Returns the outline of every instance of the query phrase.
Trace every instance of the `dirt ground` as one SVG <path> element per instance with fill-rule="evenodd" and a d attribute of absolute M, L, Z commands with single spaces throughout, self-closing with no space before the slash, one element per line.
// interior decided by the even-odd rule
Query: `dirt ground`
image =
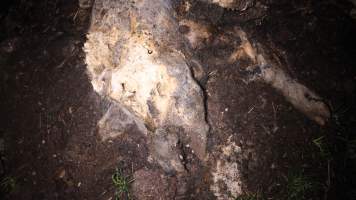
<path fill-rule="evenodd" d="M 191 5 L 196 14 L 189 17 L 211 23 L 212 28 L 217 36 L 209 45 L 195 51 L 195 56 L 201 60 L 207 77 L 200 82 L 206 93 L 207 116 L 211 129 L 208 139 L 208 151 L 213 152 L 216 147 L 228 141 L 234 141 L 242 150 L 239 160 L 241 165 L 243 197 L 237 199 L 356 199 L 356 98 L 355 94 L 356 80 L 356 21 L 350 14 L 354 8 L 349 1 L 260 1 L 267 9 L 248 9 L 242 12 L 227 10 L 197 2 Z M 1 99 L 0 156 L 1 199 L 105 199 L 115 199 L 116 188 L 113 183 L 112 176 L 118 167 L 129 180 L 133 179 L 133 173 L 140 170 L 142 177 L 168 186 L 174 178 L 164 179 L 159 177 L 160 169 L 153 173 L 144 172 L 154 167 L 147 161 L 148 151 L 145 137 L 134 128 L 117 138 L 103 142 L 97 133 L 97 123 L 111 103 L 97 95 L 93 90 L 86 73 L 83 48 L 90 19 L 90 8 L 79 8 L 77 1 L 4 1 L 0 15 L 0 95 Z M 278 92 L 262 82 L 248 82 L 243 71 L 234 64 L 223 63 L 234 44 L 234 38 L 230 36 L 226 43 L 214 41 L 236 25 L 243 27 L 252 39 L 266 45 L 281 62 L 292 76 L 321 95 L 332 111 L 332 117 L 329 123 L 322 128 L 294 109 Z M 192 175 L 187 181 L 188 193 L 181 199 L 215 199 L 210 189 L 211 177 L 207 170 L 215 163 L 209 163 L 203 167 L 192 158 L 187 158 L 187 167 Z M 156 199 L 175 199 L 168 193 L 179 190 L 179 185 L 158 189 Z M 205 11 L 214 10 L 213 14 Z"/>

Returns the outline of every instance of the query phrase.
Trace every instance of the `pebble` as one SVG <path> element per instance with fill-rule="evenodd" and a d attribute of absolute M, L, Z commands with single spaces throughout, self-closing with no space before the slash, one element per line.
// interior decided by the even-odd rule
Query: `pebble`
<path fill-rule="evenodd" d="M 64 178 L 64 177 L 66 173 L 67 172 L 63 169 L 62 169 L 59 174 L 58 177 L 59 178 L 61 179 Z"/>

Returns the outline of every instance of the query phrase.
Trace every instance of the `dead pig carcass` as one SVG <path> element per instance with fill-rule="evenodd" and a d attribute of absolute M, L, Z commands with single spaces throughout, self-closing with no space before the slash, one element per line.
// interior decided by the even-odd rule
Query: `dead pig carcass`
<path fill-rule="evenodd" d="M 101 95 L 109 98 L 123 106 L 137 117 L 142 120 L 152 141 L 151 144 L 162 144 L 162 137 L 154 135 L 169 134 L 169 127 L 179 127 L 183 131 L 176 136 L 180 138 L 184 137 L 190 145 L 198 158 L 204 161 L 206 144 L 206 136 L 209 128 L 205 120 L 205 114 L 202 91 L 192 76 L 184 55 L 180 50 L 182 42 L 178 31 L 178 25 L 173 16 L 173 9 L 170 0 L 137 0 L 133 1 L 117 0 L 98 0 L 94 2 L 91 25 L 84 49 L 86 53 L 86 61 L 91 82 L 95 91 Z M 152 153 L 164 169 L 180 171 L 182 167 L 179 161 L 178 155 L 165 154 L 153 149 Z M 167 140 L 167 145 L 175 145 Z M 161 141 L 155 141 L 158 137 Z"/>

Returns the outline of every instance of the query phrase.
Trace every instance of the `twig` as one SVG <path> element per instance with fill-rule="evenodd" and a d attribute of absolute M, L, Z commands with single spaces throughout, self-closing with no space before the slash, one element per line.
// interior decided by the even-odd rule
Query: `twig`
<path fill-rule="evenodd" d="M 246 113 L 248 114 L 252 112 L 254 110 L 255 106 L 254 106 Z"/>
<path fill-rule="evenodd" d="M 79 11 L 79 10 L 78 8 L 73 18 L 73 21 L 75 21 Z"/>
<path fill-rule="evenodd" d="M 274 114 L 274 121 L 276 121 L 276 109 L 274 105 L 274 102 L 272 100 L 272 106 Z"/>

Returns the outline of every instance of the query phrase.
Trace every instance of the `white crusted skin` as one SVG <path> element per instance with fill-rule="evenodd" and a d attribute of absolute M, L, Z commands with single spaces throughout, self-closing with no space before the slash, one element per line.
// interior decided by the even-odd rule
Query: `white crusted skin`
<path fill-rule="evenodd" d="M 136 0 L 132 1 L 118 0 L 95 0 L 91 25 L 84 48 L 86 55 L 86 62 L 88 71 L 94 90 L 103 96 L 107 96 L 125 107 L 143 121 L 149 131 L 153 132 L 159 130 L 156 134 L 160 134 L 166 125 L 180 127 L 188 137 L 195 154 L 203 161 L 205 157 L 206 137 L 209 128 L 205 120 L 205 115 L 202 90 L 192 76 L 184 56 L 180 51 L 181 37 L 178 30 L 178 24 L 173 17 L 173 12 L 170 0 Z M 166 158 L 160 160 L 161 166 L 173 166 L 162 163 Z"/>

